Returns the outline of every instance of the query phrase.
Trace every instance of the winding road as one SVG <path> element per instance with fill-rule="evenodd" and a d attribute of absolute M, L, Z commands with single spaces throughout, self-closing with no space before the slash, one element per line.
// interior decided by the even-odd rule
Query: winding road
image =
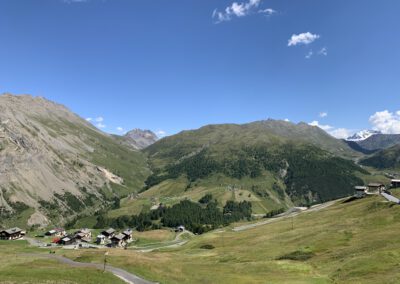
<path fill-rule="evenodd" d="M 87 263 L 77 262 L 67 258 L 60 255 L 50 254 L 24 254 L 36 257 L 40 257 L 57 260 L 62 263 L 75 267 L 90 268 L 95 268 L 100 270 L 104 270 L 104 265 L 96 263 Z M 151 282 L 143 279 L 137 276 L 122 269 L 118 268 L 108 265 L 106 265 L 105 270 L 111 273 L 119 278 L 125 282 L 129 284 L 156 284 L 155 282 Z"/>
<path fill-rule="evenodd" d="M 254 228 L 260 226 L 268 224 L 281 220 L 292 217 L 294 217 L 304 212 L 312 212 L 321 210 L 330 206 L 336 203 L 339 200 L 335 200 L 333 201 L 332 201 L 316 205 L 313 206 L 308 209 L 304 210 L 300 210 L 289 213 L 284 213 L 276 216 L 276 217 L 265 220 L 260 222 L 249 224 L 238 226 L 233 228 L 232 230 L 236 232 L 242 231 Z"/>

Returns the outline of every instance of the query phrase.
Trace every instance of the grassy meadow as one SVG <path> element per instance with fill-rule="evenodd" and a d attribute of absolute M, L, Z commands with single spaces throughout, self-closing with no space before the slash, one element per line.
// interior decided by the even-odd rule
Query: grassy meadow
<path fill-rule="evenodd" d="M 161 249 L 157 251 L 143 253 L 132 250 L 110 250 L 109 261 L 112 265 L 126 269 L 147 279 L 165 283 L 400 283 L 400 245 L 397 241 L 400 233 L 400 207 L 384 201 L 382 197 L 373 196 L 348 203 L 338 203 L 320 211 L 304 213 L 296 217 L 284 219 L 270 224 L 239 232 L 232 232 L 231 227 L 197 236 L 181 247 Z M 101 262 L 104 251 L 79 250 L 62 252 L 70 258 L 87 262 Z"/>

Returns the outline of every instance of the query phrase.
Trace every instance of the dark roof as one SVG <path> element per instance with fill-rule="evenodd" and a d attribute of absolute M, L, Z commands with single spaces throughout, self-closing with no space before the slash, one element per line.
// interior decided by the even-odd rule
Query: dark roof
<path fill-rule="evenodd" d="M 15 228 L 11 228 L 3 231 L 1 232 L 4 232 L 10 235 L 13 234 L 20 233 L 23 231 L 19 228 L 17 227 L 13 227 Z"/>
<path fill-rule="evenodd" d="M 125 235 L 120 233 L 121 234 L 118 234 L 112 237 L 112 239 L 123 240 L 126 236 Z"/>
<path fill-rule="evenodd" d="M 123 230 L 123 234 L 127 236 L 131 236 L 133 232 L 131 232 L 133 231 L 129 229 L 124 231 Z"/>

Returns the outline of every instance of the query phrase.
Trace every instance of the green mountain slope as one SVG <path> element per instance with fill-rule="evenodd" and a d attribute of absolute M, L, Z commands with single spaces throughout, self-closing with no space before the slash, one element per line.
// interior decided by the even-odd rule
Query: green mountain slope
<path fill-rule="evenodd" d="M 400 145 L 396 145 L 389 148 L 380 151 L 371 156 L 360 161 L 360 164 L 373 167 L 379 169 L 391 169 L 400 168 Z"/>
<path fill-rule="evenodd" d="M 345 143 L 330 136 L 320 129 L 303 123 L 297 125 L 283 121 L 269 120 L 242 125 L 227 124 L 206 126 L 197 130 L 185 131 L 173 136 L 162 139 L 144 150 L 148 155 L 153 174 L 146 180 L 147 190 L 141 195 L 155 198 L 166 187 L 177 180 L 181 180 L 180 195 L 190 198 L 192 191 L 197 198 L 200 191 L 203 195 L 209 191 L 220 198 L 222 204 L 227 200 L 240 198 L 253 202 L 256 214 L 280 207 L 288 207 L 293 204 L 306 205 L 311 203 L 324 201 L 347 195 L 353 192 L 353 186 L 363 182 L 356 176 L 357 172 L 368 174 L 352 162 L 338 156 L 357 156 Z M 242 189 L 241 196 L 235 193 Z"/>

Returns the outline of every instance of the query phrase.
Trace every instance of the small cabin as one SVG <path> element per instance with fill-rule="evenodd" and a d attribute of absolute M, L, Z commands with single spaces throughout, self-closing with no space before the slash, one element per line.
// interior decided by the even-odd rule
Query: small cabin
<path fill-rule="evenodd" d="M 125 246 L 127 242 L 126 241 L 126 236 L 124 234 L 120 233 L 121 234 L 114 235 L 111 239 L 111 245 L 115 247 L 123 247 Z"/>
<path fill-rule="evenodd" d="M 355 197 L 357 198 L 361 198 L 365 197 L 367 189 L 367 187 L 365 186 L 355 186 Z"/>
<path fill-rule="evenodd" d="M 65 236 L 67 237 L 62 237 L 64 238 L 60 239 L 59 244 L 62 245 L 71 245 L 75 243 L 75 238 L 71 236 Z"/>
<path fill-rule="evenodd" d="M 178 226 L 175 230 L 175 232 L 184 232 L 185 231 L 185 227 L 182 225 Z"/>
<path fill-rule="evenodd" d="M 55 228 L 51 230 L 50 230 L 45 233 L 46 236 L 51 236 L 60 238 L 65 236 L 67 235 L 66 231 L 62 228 Z"/>
<path fill-rule="evenodd" d="M 27 233 L 21 229 L 17 227 L 16 227 L 1 231 L 0 232 L 0 239 L 3 240 L 16 240 L 21 238 Z"/>
<path fill-rule="evenodd" d="M 92 234 L 90 230 L 86 228 L 82 229 L 81 229 L 76 232 L 75 231 L 75 236 L 77 239 L 84 240 L 89 240 L 89 242 L 92 236 Z"/>
<path fill-rule="evenodd" d="M 400 179 L 392 179 L 391 182 L 391 188 L 400 188 Z"/>
<path fill-rule="evenodd" d="M 125 237 L 125 241 L 129 243 L 133 241 L 133 231 L 130 229 L 128 229 L 122 232 L 122 233 Z"/>
<path fill-rule="evenodd" d="M 367 192 L 369 194 L 380 194 L 380 193 L 385 191 L 386 189 L 385 185 L 381 183 L 370 183 L 369 185 L 368 183 Z"/>
<path fill-rule="evenodd" d="M 106 237 L 103 235 L 101 234 L 97 236 L 96 239 L 96 243 L 100 245 L 104 245 L 105 243 Z"/>
<path fill-rule="evenodd" d="M 113 228 L 110 228 L 100 233 L 102 234 L 102 235 L 109 239 L 110 239 L 114 236 L 116 232 Z"/>

